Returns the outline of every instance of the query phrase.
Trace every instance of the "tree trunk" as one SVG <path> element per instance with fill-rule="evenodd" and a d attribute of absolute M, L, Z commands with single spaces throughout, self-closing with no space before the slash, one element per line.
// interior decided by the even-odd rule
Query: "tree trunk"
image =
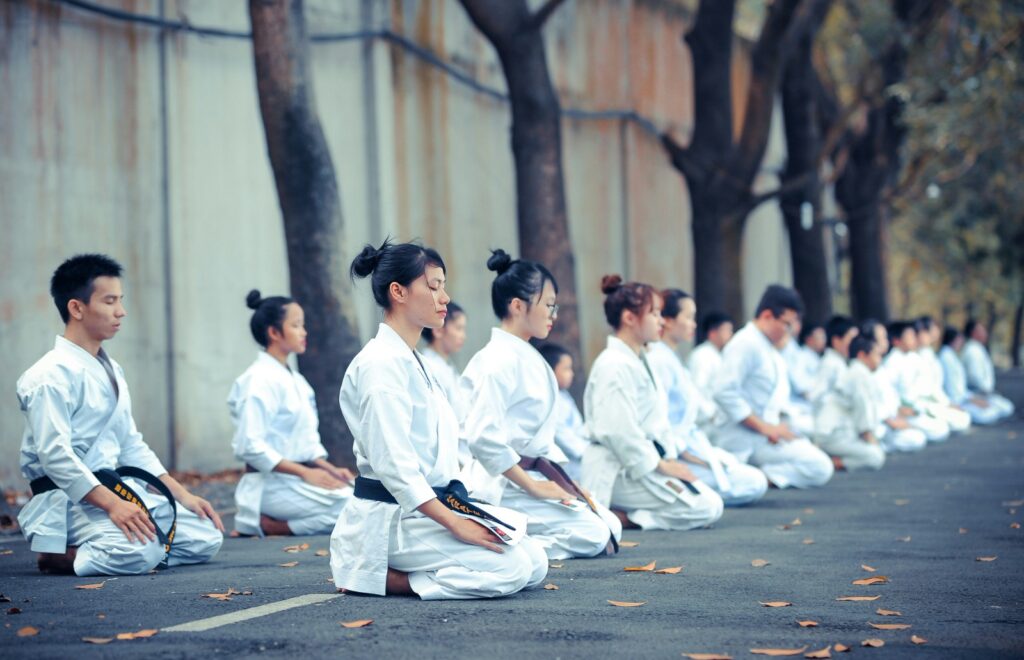
<path fill-rule="evenodd" d="M 572 353 L 575 372 L 573 395 L 580 401 L 585 383 L 580 337 L 575 262 L 569 230 L 563 175 L 560 104 L 548 71 L 542 32 L 543 24 L 563 0 L 550 0 L 535 13 L 531 13 L 525 0 L 460 0 L 473 23 L 495 48 L 507 83 L 512 115 L 511 139 L 516 176 L 517 219 L 521 257 L 543 263 L 559 282 L 559 316 L 548 339 L 563 345 Z"/>
<path fill-rule="evenodd" d="M 343 275 L 348 271 L 340 249 L 342 214 L 335 171 L 315 108 L 303 0 L 249 0 L 257 87 L 267 147 L 283 217 L 292 296 L 303 306 L 309 338 L 308 349 L 299 359 L 299 368 L 315 390 L 320 422 L 320 435 L 333 460 L 354 466 L 351 435 L 339 408 L 338 394 L 345 369 L 361 346 L 355 327 L 350 285 Z"/>
<path fill-rule="evenodd" d="M 1011 358 L 1013 366 L 1018 369 L 1021 365 L 1021 345 L 1022 325 L 1024 325 L 1024 299 L 1016 305 L 1011 342 Z"/>
<path fill-rule="evenodd" d="M 884 221 L 881 215 L 881 205 L 878 201 L 865 205 L 858 214 L 846 216 L 849 229 L 849 249 L 851 260 L 851 291 L 853 316 L 858 319 L 874 319 L 884 322 L 888 320 L 885 253 Z"/>

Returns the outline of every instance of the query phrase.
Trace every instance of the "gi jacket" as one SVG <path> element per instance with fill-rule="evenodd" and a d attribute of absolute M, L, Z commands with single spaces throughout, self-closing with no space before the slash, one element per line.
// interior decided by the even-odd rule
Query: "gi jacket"
<path fill-rule="evenodd" d="M 739 330 L 724 348 L 722 373 L 715 387 L 714 399 L 732 423 L 737 423 L 754 414 L 770 424 L 777 424 L 780 420 L 783 407 L 789 402 L 790 390 L 785 364 L 779 352 L 764 334 L 752 321 Z"/>
<path fill-rule="evenodd" d="M 969 339 L 965 343 L 961 353 L 961 359 L 965 367 L 968 387 L 971 391 L 987 394 L 994 392 L 995 381 L 994 367 L 989 354 L 985 347 L 979 342 L 973 339 Z"/>
<path fill-rule="evenodd" d="M 132 417 L 129 391 L 121 366 L 110 359 L 117 384 L 117 393 L 99 359 L 71 341 L 58 336 L 52 349 L 24 373 L 17 382 L 17 395 L 26 423 L 20 454 L 21 473 L 28 480 L 49 476 L 60 489 L 34 496 L 19 513 L 19 523 L 34 552 L 63 553 L 67 547 L 67 519 L 69 508 L 100 484 L 93 471 L 134 465 L 159 477 L 167 471 L 143 439 Z"/>
<path fill-rule="evenodd" d="M 859 360 L 853 360 L 838 373 L 834 387 L 823 395 L 816 406 L 815 425 L 815 432 L 822 435 L 827 435 L 841 429 L 858 436 L 867 431 L 875 432 L 883 421 L 882 412 L 876 396 L 876 381 L 872 372 Z"/>
<path fill-rule="evenodd" d="M 945 393 L 954 404 L 964 404 L 970 397 L 967 387 L 967 375 L 964 367 L 953 348 L 947 345 L 942 347 L 938 355 L 943 371 L 943 385 Z"/>
<path fill-rule="evenodd" d="M 341 552 L 332 552 L 332 567 L 341 584 L 352 590 L 380 595 L 385 593 L 390 541 L 393 528 L 400 531 L 402 517 L 424 517 L 416 508 L 436 497 L 433 487 L 443 487 L 457 477 L 458 422 L 437 380 L 420 366 L 417 356 L 392 328 L 382 323 L 376 336 L 358 353 L 345 372 L 339 398 L 342 412 L 354 438 L 354 451 L 360 476 L 381 481 L 399 504 L 353 498 L 347 503 L 340 517 L 332 540 L 340 543 Z"/>

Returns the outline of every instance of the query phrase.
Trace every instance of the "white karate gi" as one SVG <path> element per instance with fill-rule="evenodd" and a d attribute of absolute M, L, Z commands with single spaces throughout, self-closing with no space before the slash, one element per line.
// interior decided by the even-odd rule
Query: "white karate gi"
<path fill-rule="evenodd" d="M 617 337 L 609 336 L 606 346 L 592 366 L 584 397 L 584 408 L 588 432 L 593 443 L 583 457 L 583 484 L 599 502 L 625 512 L 630 520 L 644 529 L 687 530 L 712 524 L 722 516 L 724 501 L 708 484 L 698 481 L 693 484 L 699 493 L 693 493 L 680 481 L 656 471 L 661 458 L 653 440 L 663 445 L 666 459 L 675 459 L 679 453 L 679 442 L 672 431 L 666 406 L 655 374 L 631 348 Z"/>
<path fill-rule="evenodd" d="M 919 367 L 916 353 L 906 352 L 894 347 L 886 357 L 883 364 L 898 397 L 900 404 L 913 408 L 918 414 L 908 420 L 911 425 L 922 430 L 930 442 L 940 442 L 947 440 L 952 429 L 950 423 L 940 412 L 938 408 L 925 399 L 925 391 L 920 380 L 922 373 Z"/>
<path fill-rule="evenodd" d="M 332 530 L 340 512 L 351 495 L 351 486 L 330 490 L 311 485 L 297 476 L 273 471 L 283 459 L 303 463 L 328 457 L 318 432 L 318 417 L 313 389 L 305 378 L 262 350 L 254 362 L 234 383 L 228 398 L 228 405 L 236 430 L 232 443 L 234 457 L 257 471 L 244 473 L 235 490 L 236 512 L 235 527 L 242 534 L 261 535 L 260 514 L 286 521 L 293 535 L 327 534 Z"/>
<path fill-rule="evenodd" d="M 547 558 L 540 544 L 525 536 L 516 546 L 504 546 L 504 554 L 461 542 L 439 524 L 416 509 L 437 496 L 432 487 L 443 487 L 458 476 L 457 448 L 459 423 L 436 378 L 422 368 L 417 355 L 391 327 L 381 323 L 377 334 L 357 355 L 346 370 L 339 396 L 342 412 L 353 435 L 358 470 L 363 477 L 379 480 L 399 504 L 352 498 L 341 513 L 331 538 L 331 565 L 335 586 L 358 592 L 385 595 L 387 568 L 408 572 L 411 589 L 423 600 L 480 598 L 506 596 L 540 583 L 547 573 Z"/>
<path fill-rule="evenodd" d="M 834 466 L 828 456 L 804 437 L 772 443 L 764 436 L 746 427 L 740 422 L 753 414 L 770 424 L 777 424 L 790 394 L 785 365 L 779 352 L 752 321 L 736 333 L 724 350 L 722 374 L 714 386 L 714 398 L 730 420 L 714 437 L 716 444 L 732 453 L 742 462 L 749 462 L 764 471 L 771 483 L 781 488 L 791 487 L 804 488 L 824 485 L 832 477 Z"/>
<path fill-rule="evenodd" d="M 465 404 L 459 388 L 460 374 L 453 364 L 427 345 L 420 353 L 424 362 L 435 376 L 456 414 L 457 419 L 461 420 L 465 413 Z M 460 438 L 458 454 L 458 459 L 461 466 L 468 464 L 472 457 L 467 444 L 464 438 Z"/>
<path fill-rule="evenodd" d="M 571 394 L 565 390 L 559 390 L 557 397 L 555 409 L 556 426 L 554 439 L 556 444 L 569 460 L 564 465 L 564 469 L 573 479 L 578 481 L 581 476 L 581 460 L 586 448 L 590 443 L 586 430 L 582 415 Z"/>
<path fill-rule="evenodd" d="M 928 437 L 923 429 L 912 425 L 904 429 L 895 429 L 884 422 L 898 417 L 901 403 L 899 396 L 883 363 L 872 373 L 873 393 L 879 416 L 883 421 L 876 429 L 876 435 L 886 452 L 913 452 L 921 450 L 927 445 Z M 907 419 L 909 425 L 912 420 Z"/>
<path fill-rule="evenodd" d="M 944 391 L 944 370 L 932 346 L 925 346 L 918 349 L 916 353 L 916 364 L 918 371 L 917 380 L 928 406 L 936 408 L 936 416 L 947 421 L 952 431 L 964 431 L 970 428 L 971 422 L 970 414 L 965 410 L 959 409 L 954 406 Z"/>
<path fill-rule="evenodd" d="M 784 409 L 784 413 L 789 416 L 792 427 L 799 432 L 805 434 L 813 433 L 814 407 L 810 398 L 822 357 L 807 347 L 798 345 L 796 341 L 790 339 L 780 351 L 785 364 L 791 391 L 789 401 Z"/>
<path fill-rule="evenodd" d="M 815 442 L 830 455 L 840 458 L 848 471 L 863 469 L 880 469 L 885 461 L 885 449 L 879 444 L 868 444 L 860 435 L 870 430 L 873 434 L 882 422 L 874 390 L 875 385 L 872 373 L 860 360 L 852 360 L 849 366 L 843 364 L 841 369 L 832 368 L 835 373 L 835 381 L 832 388 L 820 395 L 815 404 Z M 832 351 L 839 358 L 839 353 Z"/>
<path fill-rule="evenodd" d="M 963 362 L 967 377 L 967 386 L 971 391 L 984 395 L 992 406 L 997 407 L 1000 411 L 1002 418 L 1011 417 L 1014 413 L 1015 407 L 1012 402 L 995 391 L 995 377 L 994 366 L 987 350 L 981 343 L 973 339 L 967 339 L 961 353 L 961 361 Z"/>
<path fill-rule="evenodd" d="M 554 442 L 558 420 L 555 416 L 558 388 L 553 371 L 538 351 L 527 342 L 499 328 L 493 328 L 490 341 L 471 359 L 463 373 L 460 383 L 461 394 L 468 403 L 462 429 L 474 458 L 463 470 L 463 481 L 474 497 L 521 511 L 529 516 L 528 534 L 546 547 L 549 558 L 592 557 L 603 553 L 612 534 L 621 538 L 621 521 L 603 507 L 597 512 L 570 510 L 556 501 L 536 499 L 503 476 L 504 472 L 519 463 L 522 456 L 543 457 L 560 464 L 566 463 L 568 459 Z M 546 480 L 539 472 L 528 472 L 533 479 Z"/>
<path fill-rule="evenodd" d="M 33 497 L 18 514 L 19 523 L 34 552 L 64 553 L 69 545 L 78 547 L 73 569 L 78 576 L 146 574 L 167 557 L 169 566 L 209 561 L 218 551 L 224 537 L 211 521 L 202 519 L 186 508 L 177 504 L 177 529 L 169 555 L 158 540 L 142 543 L 129 541 L 103 510 L 82 500 L 92 489 L 100 485 L 93 472 L 125 466 L 139 467 L 158 477 L 167 472 L 138 431 L 132 416 L 129 391 L 120 365 L 110 359 L 117 385 L 116 394 L 107 372 L 99 359 L 74 343 L 58 336 L 53 349 L 26 371 L 17 381 L 17 395 L 27 422 L 20 450 L 20 467 L 26 480 L 49 476 L 59 488 Z M 174 513 L 164 496 L 150 493 L 144 483 L 129 478 L 125 481 L 141 496 L 160 528 L 167 531 Z"/>
<path fill-rule="evenodd" d="M 722 369 L 722 356 L 720 351 L 710 342 L 705 341 L 694 348 L 690 353 L 686 363 L 692 380 L 701 398 L 701 411 L 698 417 L 698 425 L 709 436 L 713 435 L 717 428 L 728 422 L 725 416 L 718 408 L 711 395 L 713 383 Z M 714 413 L 709 416 L 707 412 Z"/>
<path fill-rule="evenodd" d="M 986 425 L 995 423 L 1002 418 L 1002 409 L 989 403 L 985 408 L 977 404 L 971 399 L 978 398 L 988 401 L 984 394 L 973 394 L 968 390 L 966 372 L 962 363 L 953 348 L 947 345 L 941 348 L 938 356 L 943 372 L 943 384 L 944 392 L 952 402 L 960 406 L 970 414 L 972 422 L 979 424 Z"/>
<path fill-rule="evenodd" d="M 697 425 L 702 415 L 708 415 L 708 411 L 688 371 L 676 352 L 662 342 L 649 344 L 647 358 L 659 381 L 663 386 L 660 390 L 667 408 L 670 423 L 680 443 L 679 452 L 685 450 L 703 460 L 707 466 L 687 464 L 698 478 L 711 486 L 722 498 L 726 506 L 739 506 L 760 500 L 768 490 L 768 482 L 764 473 L 756 467 L 740 462 L 726 450 L 712 446 L 706 435 Z M 710 414 L 714 414 L 718 409 L 711 403 Z"/>

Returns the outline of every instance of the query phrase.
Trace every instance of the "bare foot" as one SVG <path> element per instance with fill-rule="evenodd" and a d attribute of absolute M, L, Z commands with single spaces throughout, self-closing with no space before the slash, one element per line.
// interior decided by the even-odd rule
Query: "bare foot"
<path fill-rule="evenodd" d="M 830 456 L 832 462 L 836 471 L 844 470 L 845 467 L 841 458 L 837 456 Z"/>
<path fill-rule="evenodd" d="M 389 568 L 387 571 L 385 595 L 403 595 L 407 596 L 416 595 L 410 585 L 408 573 Z M 342 588 L 338 588 L 336 592 L 351 595 L 366 595 L 365 593 Z"/>
<path fill-rule="evenodd" d="M 77 554 L 77 546 L 68 546 L 66 553 L 40 553 L 38 559 L 37 564 L 41 573 L 48 574 L 74 575 L 74 561 Z"/>
<path fill-rule="evenodd" d="M 630 520 L 625 512 L 611 508 L 611 512 L 620 520 L 624 529 L 640 529 L 640 526 Z"/>
<path fill-rule="evenodd" d="M 287 522 L 275 519 L 265 515 L 261 514 L 260 519 L 260 526 L 264 534 L 270 536 L 288 536 L 293 535 Z"/>

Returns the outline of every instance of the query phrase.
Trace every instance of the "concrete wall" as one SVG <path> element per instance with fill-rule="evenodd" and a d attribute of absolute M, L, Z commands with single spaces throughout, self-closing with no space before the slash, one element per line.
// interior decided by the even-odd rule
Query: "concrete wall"
<path fill-rule="evenodd" d="M 250 287 L 272 293 L 287 292 L 287 267 L 281 222 L 259 116 L 250 43 L 129 26 L 40 0 L 0 4 L 0 210 L 4 238 L 0 247 L 0 379 L 9 395 L 0 399 L 0 456 L 0 485 L 14 481 L 22 422 L 12 391 L 17 376 L 49 348 L 61 325 L 47 293 L 48 276 L 63 257 L 86 250 L 106 251 L 125 263 L 129 319 L 109 350 L 126 368 L 140 428 L 161 457 L 186 470 L 229 467 L 231 426 L 224 401 L 231 383 L 255 355 L 243 300 Z M 370 40 L 313 44 L 317 104 L 338 173 L 345 222 L 342 243 L 347 255 L 388 235 L 421 239 L 441 250 L 449 266 L 450 290 L 471 316 L 464 360 L 485 342 L 491 324 L 487 248 L 518 246 L 507 106 L 473 92 L 393 44 Z M 588 361 L 602 348 L 606 331 L 597 282 L 608 271 L 662 285 L 693 286 L 688 194 L 655 139 L 631 123 L 566 119 L 563 130 L 570 229 L 576 252 L 583 338 Z M 692 124 L 690 59 L 680 37 L 690 16 L 683 0 L 593 0 L 567 2 L 545 29 L 549 63 L 564 105 L 593 109 L 632 108 L 685 134 Z M 456 0 L 307 0 L 311 33 L 390 27 L 496 88 L 505 88 L 494 52 L 473 28 Z M 767 280 L 789 280 L 786 246 L 776 206 L 764 205 L 749 222 L 744 287 L 749 308 Z M 199 25 L 248 30 L 245 1 L 164 0 L 165 16 Z M 381 318 L 362 283 L 357 288 L 360 333 L 368 338 Z M 158 0 L 105 0 L 105 4 L 148 15 L 160 13 Z M 777 125 L 761 186 L 781 161 L 781 128 Z M 745 63 L 738 57 L 733 85 L 743 89 Z"/>

